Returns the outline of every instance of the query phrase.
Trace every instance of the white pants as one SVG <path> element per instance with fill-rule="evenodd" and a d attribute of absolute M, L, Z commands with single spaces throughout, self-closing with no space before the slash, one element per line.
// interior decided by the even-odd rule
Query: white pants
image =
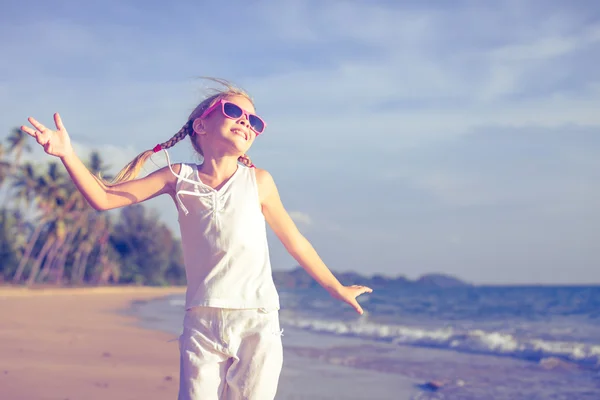
<path fill-rule="evenodd" d="M 275 398 L 278 383 L 283 361 L 283 353 L 278 314 L 278 310 L 268 311 L 261 309 L 226 309 L 206 307 L 195 307 L 186 311 L 180 343 L 180 377 L 179 400 L 271 400 Z"/>

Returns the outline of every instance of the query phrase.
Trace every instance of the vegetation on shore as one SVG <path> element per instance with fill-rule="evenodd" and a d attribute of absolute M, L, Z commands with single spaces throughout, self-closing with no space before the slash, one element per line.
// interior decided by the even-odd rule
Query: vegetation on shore
<path fill-rule="evenodd" d="M 31 285 L 38 284 L 80 285 L 91 284 L 129 284 L 152 285 L 185 284 L 185 275 L 180 243 L 159 219 L 157 214 L 140 205 L 129 206 L 114 212 L 99 212 L 90 207 L 73 183 L 58 159 L 49 157 L 37 162 L 23 161 L 23 155 L 31 150 L 33 139 L 15 127 L 0 145 L 0 282 Z M 86 164 L 93 173 L 108 177 L 108 167 L 98 152 L 92 152 Z"/>

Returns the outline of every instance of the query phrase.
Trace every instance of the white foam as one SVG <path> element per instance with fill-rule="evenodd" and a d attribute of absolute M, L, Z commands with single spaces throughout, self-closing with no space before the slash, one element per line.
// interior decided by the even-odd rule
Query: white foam
<path fill-rule="evenodd" d="M 521 338 L 508 333 L 482 330 L 481 329 L 461 330 L 450 327 L 439 329 L 429 329 L 411 326 L 378 324 L 360 319 L 355 322 L 329 321 L 313 319 L 298 318 L 287 315 L 282 315 L 282 323 L 315 332 L 354 336 L 369 339 L 390 341 L 397 344 L 446 348 L 460 351 L 517 357 L 537 361 L 549 357 L 557 357 L 573 362 L 590 366 L 600 367 L 600 344 L 587 344 L 575 342 L 545 340 L 534 338 Z"/>
<path fill-rule="evenodd" d="M 172 306 L 177 307 L 181 307 L 185 306 L 185 300 L 181 299 L 170 299 L 169 301 L 169 305 Z"/>

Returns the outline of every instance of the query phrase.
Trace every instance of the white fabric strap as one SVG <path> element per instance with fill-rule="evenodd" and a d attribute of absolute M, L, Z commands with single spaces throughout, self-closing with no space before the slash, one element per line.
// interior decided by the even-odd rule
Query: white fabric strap
<path fill-rule="evenodd" d="M 189 195 L 199 197 L 204 197 L 213 195 L 210 193 L 203 193 L 195 192 L 183 190 L 176 191 L 176 198 L 181 209 L 187 216 L 189 212 L 183 203 L 180 197 L 181 194 Z M 180 180 L 190 183 L 196 186 L 202 186 L 203 184 L 198 181 L 188 179 L 185 177 L 176 173 L 172 168 L 169 155 L 166 149 L 162 149 L 165 153 L 167 161 L 168 167 L 172 174 Z"/>

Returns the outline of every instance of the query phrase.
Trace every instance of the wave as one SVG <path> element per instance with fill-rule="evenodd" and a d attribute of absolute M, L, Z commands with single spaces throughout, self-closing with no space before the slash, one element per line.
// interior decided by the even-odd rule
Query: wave
<path fill-rule="evenodd" d="M 305 319 L 282 315 L 281 323 L 314 332 L 356 337 L 364 339 L 388 341 L 395 344 L 438 348 L 463 352 L 513 357 L 538 362 L 550 358 L 559 358 L 579 365 L 596 369 L 600 369 L 600 344 L 588 344 L 577 342 L 557 341 L 535 338 L 520 338 L 507 333 L 491 331 L 485 331 L 480 329 L 462 330 L 450 327 L 439 329 L 430 329 L 400 325 L 389 325 L 360 320 L 356 322 L 330 321 L 311 319 Z"/>
<path fill-rule="evenodd" d="M 175 307 L 184 307 L 185 305 L 185 300 L 183 299 L 176 298 L 172 299 L 169 299 L 169 305 Z"/>

